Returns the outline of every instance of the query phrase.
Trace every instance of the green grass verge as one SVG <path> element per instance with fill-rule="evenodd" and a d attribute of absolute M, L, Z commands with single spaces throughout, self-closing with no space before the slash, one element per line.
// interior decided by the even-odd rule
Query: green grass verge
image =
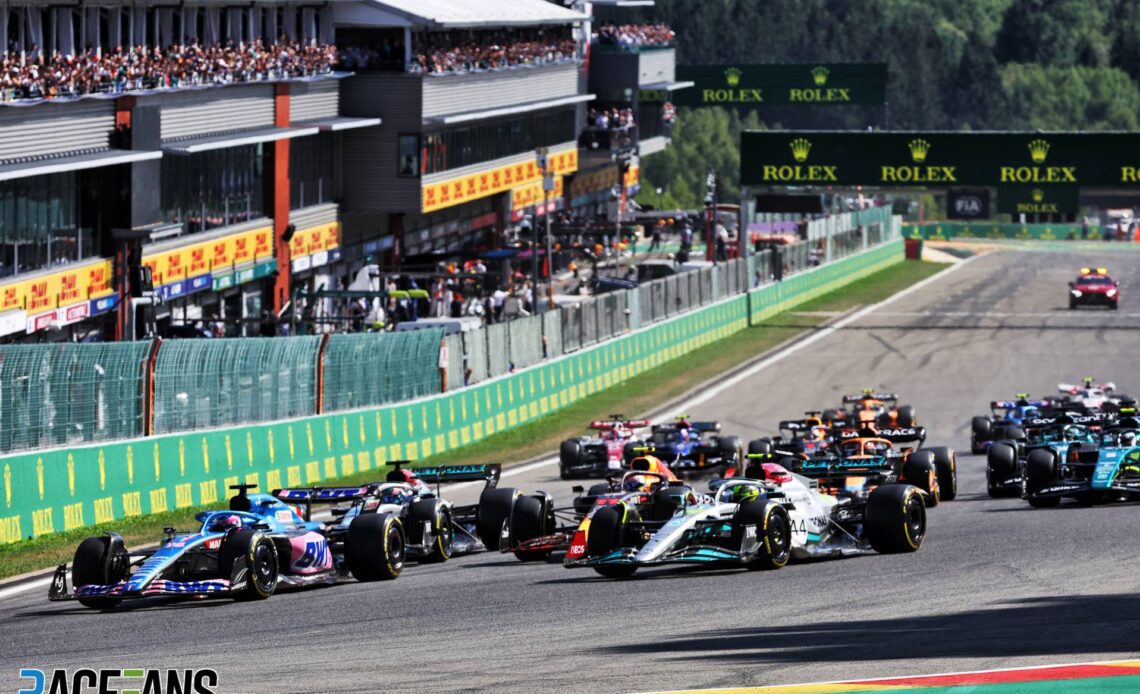
<path fill-rule="evenodd" d="M 636 376 L 618 386 L 594 394 L 531 423 L 492 436 L 460 450 L 425 459 L 424 463 L 472 464 L 524 460 L 554 451 L 562 440 L 581 433 L 585 422 L 608 413 L 621 412 L 633 416 L 652 410 L 661 403 L 684 393 L 697 383 L 708 380 L 789 339 L 828 320 L 829 315 L 877 302 L 943 269 L 948 265 L 923 262 L 905 262 L 881 271 L 848 286 L 808 302 L 798 308 L 689 353 Z M 68 561 L 80 539 L 109 529 L 121 533 L 129 547 L 157 541 L 164 527 L 193 528 L 193 515 L 204 508 L 193 508 L 116 521 L 55 534 L 15 544 L 0 546 L 0 579 Z M 365 472 L 338 480 L 350 484 L 376 479 L 376 472 Z"/>

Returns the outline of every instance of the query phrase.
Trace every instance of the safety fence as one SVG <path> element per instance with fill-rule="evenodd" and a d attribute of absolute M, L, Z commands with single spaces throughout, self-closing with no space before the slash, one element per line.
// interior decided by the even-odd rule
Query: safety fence
<path fill-rule="evenodd" d="M 1041 224 L 939 222 L 933 223 L 903 225 L 903 232 L 906 238 L 917 238 L 927 240 L 949 240 L 957 238 L 970 239 L 1009 239 L 1032 240 L 1100 240 L 1104 238 L 1103 230 L 1098 226 L 1085 227 L 1080 224 Z"/>
<path fill-rule="evenodd" d="M 341 476 L 375 470 L 382 476 L 384 461 L 422 458 L 451 451 L 545 415 L 744 328 L 751 324 L 903 260 L 902 241 L 897 239 L 748 292 L 736 294 L 615 337 L 470 386 L 405 401 L 250 425 L 229 426 L 24 453 L 1 458 L 5 491 L 0 513 L 0 542 L 9 542 L 132 516 L 216 503 L 225 498 L 227 486 L 240 482 L 259 484 L 261 489 L 316 484 Z M 392 336 L 363 335 L 344 342 L 344 379 L 356 372 L 356 341 L 362 338 L 385 339 Z M 446 356 L 447 372 L 457 363 L 452 354 L 460 344 L 451 336 L 446 341 L 448 355 L 439 355 L 438 336 L 433 358 Z M 300 360 L 277 364 L 278 379 L 290 379 Z M 379 396 L 362 394 L 353 403 Z"/>

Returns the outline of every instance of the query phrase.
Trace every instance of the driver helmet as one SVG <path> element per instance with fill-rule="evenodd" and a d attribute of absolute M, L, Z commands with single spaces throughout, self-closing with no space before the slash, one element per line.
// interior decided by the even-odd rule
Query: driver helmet
<path fill-rule="evenodd" d="M 863 444 L 863 454 L 871 456 L 877 455 L 878 451 L 878 447 L 876 443 L 872 441 L 868 441 Z"/>
<path fill-rule="evenodd" d="M 242 524 L 242 518 L 235 514 L 226 514 L 213 517 L 207 529 L 209 532 L 227 532 L 241 528 Z"/>
<path fill-rule="evenodd" d="M 687 427 L 681 427 L 678 431 L 680 441 L 685 442 L 689 441 L 691 436 L 690 431 Z"/>
<path fill-rule="evenodd" d="M 1132 446 L 1136 445 L 1136 432 L 1130 431 L 1125 431 L 1120 434 L 1119 440 L 1120 446 Z"/>
<path fill-rule="evenodd" d="M 1034 406 L 1029 406 L 1024 408 L 1023 413 L 1023 417 L 1028 418 L 1035 418 L 1039 416 L 1040 412 L 1038 408 Z"/>
<path fill-rule="evenodd" d="M 759 499 L 759 491 L 756 487 L 748 485 L 739 485 L 733 488 L 731 498 L 732 502 L 741 504 Z"/>
<path fill-rule="evenodd" d="M 648 476 L 642 475 L 633 475 L 628 477 L 624 480 L 623 487 L 623 491 L 632 492 L 645 491 L 648 485 Z"/>
<path fill-rule="evenodd" d="M 390 487 L 382 490 L 380 499 L 382 504 L 403 504 L 406 496 L 406 490 L 400 487 Z"/>
<path fill-rule="evenodd" d="M 815 441 L 825 441 L 828 435 L 828 429 L 824 426 L 817 425 L 811 428 L 811 438 Z"/>

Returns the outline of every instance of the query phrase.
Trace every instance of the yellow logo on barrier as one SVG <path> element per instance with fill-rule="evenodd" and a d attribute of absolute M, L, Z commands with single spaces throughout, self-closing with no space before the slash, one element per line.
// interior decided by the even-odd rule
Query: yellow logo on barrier
<path fill-rule="evenodd" d="M 1050 149 L 1050 144 L 1046 141 L 1042 139 L 1036 139 L 1028 142 L 1028 148 L 1030 152 L 1031 159 L 1034 163 L 1039 164 L 1044 163 Z"/>
<path fill-rule="evenodd" d="M 811 70 L 813 83 L 817 86 L 821 87 L 826 85 L 830 73 L 826 67 L 818 66 Z"/>
<path fill-rule="evenodd" d="M 126 452 L 126 456 L 128 469 L 128 480 L 129 484 L 133 485 L 133 445 L 128 444 Z"/>
<path fill-rule="evenodd" d="M 254 466 L 254 456 L 252 438 L 252 431 L 247 430 L 246 439 L 247 457 L 249 466 Z"/>
<path fill-rule="evenodd" d="M 179 463 L 180 477 L 185 477 L 185 444 L 184 439 L 180 438 L 179 441 Z"/>
<path fill-rule="evenodd" d="M 11 472 L 10 465 L 5 464 L 4 471 L 5 493 L 6 507 L 11 508 L 11 503 L 12 492 L 11 485 Z"/>
<path fill-rule="evenodd" d="M 37 457 L 37 473 L 39 497 L 41 501 L 44 499 L 44 478 L 43 461 L 42 457 Z"/>
<path fill-rule="evenodd" d="M 159 445 L 156 441 L 153 445 L 153 459 L 155 480 L 156 482 L 160 480 L 160 449 Z"/>
<path fill-rule="evenodd" d="M 98 461 L 100 484 L 100 489 L 101 491 L 105 490 L 105 458 L 104 451 L 101 447 L 98 454 Z"/>
<path fill-rule="evenodd" d="M 275 465 L 275 458 L 274 439 L 272 427 L 267 430 L 267 435 L 268 447 L 270 463 Z"/>
<path fill-rule="evenodd" d="M 226 452 L 227 462 L 227 469 L 232 471 L 233 465 L 233 461 L 232 444 L 231 439 L 229 434 L 226 434 L 224 439 Z"/>
<path fill-rule="evenodd" d="M 802 163 L 806 161 L 809 155 L 812 145 L 810 141 L 805 138 L 795 138 L 790 143 L 790 147 L 792 151 L 793 157 L 796 162 Z"/>
<path fill-rule="evenodd" d="M 912 140 L 908 143 L 908 148 L 915 163 L 923 163 L 926 159 L 928 153 L 930 149 L 930 142 L 920 138 Z"/>
<path fill-rule="evenodd" d="M 727 68 L 724 73 L 726 82 L 728 86 L 734 87 L 739 85 L 742 75 L 742 71 L 735 67 Z"/>
<path fill-rule="evenodd" d="M 209 454 L 208 442 L 207 439 L 204 435 L 201 440 L 202 444 L 202 455 L 204 471 L 208 475 L 210 471 Z"/>

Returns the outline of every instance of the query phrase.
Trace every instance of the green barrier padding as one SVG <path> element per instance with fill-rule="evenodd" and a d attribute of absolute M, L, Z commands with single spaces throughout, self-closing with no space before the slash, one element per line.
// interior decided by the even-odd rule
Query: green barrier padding
<path fill-rule="evenodd" d="M 1104 238 L 1098 227 L 1090 227 L 1086 236 L 1082 236 L 1083 232 L 1081 224 L 1035 224 L 939 222 L 922 224 L 903 224 L 903 235 L 907 238 L 918 238 L 926 240 L 979 239 L 1009 239 L 1032 240 L 1098 240 Z"/>

